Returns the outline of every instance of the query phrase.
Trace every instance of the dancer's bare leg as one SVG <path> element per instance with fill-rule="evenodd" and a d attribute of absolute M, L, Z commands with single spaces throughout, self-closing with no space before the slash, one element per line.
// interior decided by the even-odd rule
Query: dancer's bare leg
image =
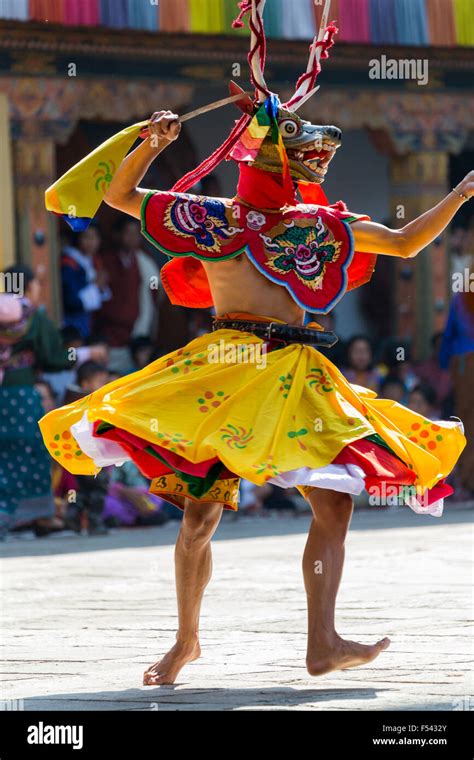
<path fill-rule="evenodd" d="M 303 571 L 308 607 L 308 629 L 307 668 L 310 675 L 320 675 L 335 670 L 353 667 L 372 661 L 378 654 L 389 646 L 390 640 L 386 637 L 372 645 L 363 645 L 353 641 L 342 639 L 337 633 L 335 627 L 335 610 L 336 598 L 341 579 L 345 552 L 344 544 L 353 509 L 352 499 L 349 495 L 326 489 L 316 488 L 309 493 L 308 500 L 312 508 L 313 516 L 303 557 Z"/>
<path fill-rule="evenodd" d="M 223 509 L 222 505 L 214 503 L 197 504 L 187 500 L 175 551 L 175 571 L 178 607 L 179 628 L 176 637 L 176 643 L 167 654 L 144 673 L 144 685 L 158 685 L 174 683 L 180 671 L 185 664 L 198 658 L 201 652 L 199 642 L 199 621 L 200 609 L 204 591 L 211 577 L 212 569 L 211 539 L 219 523 Z"/>

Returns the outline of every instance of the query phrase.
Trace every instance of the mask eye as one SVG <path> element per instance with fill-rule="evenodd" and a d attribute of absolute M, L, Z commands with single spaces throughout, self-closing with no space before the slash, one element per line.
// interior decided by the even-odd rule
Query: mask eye
<path fill-rule="evenodd" d="M 299 126 L 297 122 L 291 119 L 283 119 L 279 124 L 280 131 L 283 137 L 293 137 L 297 135 L 299 131 Z"/>

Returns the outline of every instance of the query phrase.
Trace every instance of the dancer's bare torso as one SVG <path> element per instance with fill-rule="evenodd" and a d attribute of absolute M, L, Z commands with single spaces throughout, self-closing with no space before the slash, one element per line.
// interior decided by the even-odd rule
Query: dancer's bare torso
<path fill-rule="evenodd" d="M 285 288 L 270 281 L 260 274 L 246 255 L 242 254 L 237 257 L 226 261 L 218 262 L 202 262 L 207 275 L 216 310 L 216 315 L 221 316 L 226 313 L 233 312 L 246 312 L 257 315 L 272 317 L 293 324 L 299 325 L 303 324 L 304 312 L 293 300 Z"/>

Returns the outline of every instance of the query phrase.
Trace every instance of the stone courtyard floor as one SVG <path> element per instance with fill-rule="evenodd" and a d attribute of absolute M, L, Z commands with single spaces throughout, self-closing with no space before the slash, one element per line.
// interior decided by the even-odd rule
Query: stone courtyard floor
<path fill-rule="evenodd" d="M 416 515 L 409 508 L 355 512 L 347 543 L 346 563 L 338 603 L 338 629 L 343 636 L 369 643 L 388 634 L 392 646 L 370 665 L 311 679 L 305 670 L 306 613 L 301 561 L 309 517 L 224 517 L 213 541 L 214 574 L 204 600 L 201 628 L 202 659 L 184 668 L 175 686 L 142 687 L 142 672 L 172 646 L 177 621 L 174 592 L 173 549 L 179 523 L 173 521 L 160 528 L 114 531 L 102 538 L 66 536 L 29 541 L 17 539 L 3 544 L 1 569 L 2 589 L 2 700 L 18 700 L 24 710 L 318 710 L 455 710 L 472 708 L 471 666 L 472 511 L 457 505 L 446 508 L 442 519 Z"/>

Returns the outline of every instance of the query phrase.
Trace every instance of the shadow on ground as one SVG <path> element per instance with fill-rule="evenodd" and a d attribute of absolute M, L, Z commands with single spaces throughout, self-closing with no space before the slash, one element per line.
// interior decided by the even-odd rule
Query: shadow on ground
<path fill-rule="evenodd" d="M 263 688 L 212 688 L 208 689 L 194 688 L 182 688 L 183 684 L 176 684 L 171 686 L 153 687 L 145 687 L 141 689 L 131 689 L 124 691 L 68 693 L 34 697 L 30 697 L 24 700 L 24 709 L 29 711 L 67 710 L 90 711 L 111 710 L 152 711 L 185 709 L 224 710 L 260 708 L 288 709 L 289 707 L 320 704 L 340 700 L 345 702 L 352 699 L 376 700 L 378 693 L 387 690 L 370 688 L 324 689 L 296 689 L 291 687 Z"/>

